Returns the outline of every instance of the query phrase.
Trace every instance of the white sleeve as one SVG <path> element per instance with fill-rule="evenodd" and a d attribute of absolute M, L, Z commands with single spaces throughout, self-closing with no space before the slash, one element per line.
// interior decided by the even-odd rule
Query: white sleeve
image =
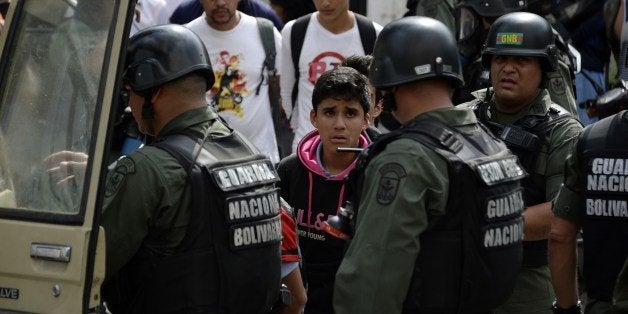
<path fill-rule="evenodd" d="M 280 76 L 280 86 L 282 101 L 282 106 L 288 118 L 290 118 L 292 114 L 292 110 L 293 106 L 292 101 L 292 92 L 295 81 L 295 69 L 292 61 L 290 39 L 292 26 L 294 23 L 294 19 L 285 25 L 281 33 L 282 36 L 280 53 L 278 54 L 279 66 L 278 68 Z"/>

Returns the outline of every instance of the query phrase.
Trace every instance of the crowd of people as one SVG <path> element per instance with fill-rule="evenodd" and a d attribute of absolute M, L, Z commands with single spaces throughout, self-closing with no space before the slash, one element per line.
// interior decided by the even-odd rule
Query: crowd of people
<path fill-rule="evenodd" d="M 628 29 L 625 0 L 591 1 L 597 13 L 586 17 L 587 29 L 534 1 L 502 0 L 408 1 L 408 14 L 383 26 L 349 9 L 350 0 L 270 1 L 270 5 L 257 0 L 141 0 L 137 8 L 122 81 L 128 104 L 139 130 L 152 138 L 144 146 L 121 157 L 108 174 L 102 221 L 106 233 L 107 259 L 103 298 L 112 313 L 580 313 L 628 313 L 628 141 L 628 111 L 596 109 L 596 100 L 605 90 L 607 62 L 616 59 L 617 83 L 627 78 Z M 279 134 L 277 119 L 287 119 L 292 129 L 287 141 Z M 341 215 L 347 232 L 341 234 L 327 223 Z M 585 254 L 577 255 L 580 238 Z"/>

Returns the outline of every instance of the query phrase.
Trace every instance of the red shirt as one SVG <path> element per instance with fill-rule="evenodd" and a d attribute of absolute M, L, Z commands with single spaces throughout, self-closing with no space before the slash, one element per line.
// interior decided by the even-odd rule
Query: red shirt
<path fill-rule="evenodd" d="M 282 262 L 298 262 L 300 259 L 298 248 L 296 233 L 296 226 L 295 219 L 281 206 L 281 212 L 282 232 L 283 238 L 281 243 L 282 257 Z"/>

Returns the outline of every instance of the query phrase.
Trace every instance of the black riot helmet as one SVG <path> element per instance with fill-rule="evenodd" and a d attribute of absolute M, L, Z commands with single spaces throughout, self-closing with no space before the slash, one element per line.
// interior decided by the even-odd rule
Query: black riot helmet
<path fill-rule="evenodd" d="M 413 81 L 431 78 L 445 78 L 450 80 L 457 86 L 463 85 L 463 80 L 456 42 L 449 29 L 441 22 L 432 18 L 421 16 L 409 16 L 394 21 L 386 25 L 380 33 L 375 43 L 372 63 L 369 69 L 369 79 L 376 88 L 384 89 Z"/>
<path fill-rule="evenodd" d="M 137 94 L 149 93 L 165 83 L 181 77 L 192 72 L 198 72 L 207 79 L 207 90 L 213 86 L 215 79 L 207 51 L 202 41 L 194 32 L 183 26 L 174 24 L 168 24 L 151 27 L 140 31 L 130 38 L 126 58 L 126 68 L 123 75 L 123 79 Z"/>
<path fill-rule="evenodd" d="M 516 12 L 507 14 L 499 18 L 492 24 L 487 37 L 486 46 L 482 55 L 482 63 L 484 67 L 490 68 L 492 55 L 528 56 L 541 58 L 541 64 L 542 68 L 545 72 L 557 70 L 557 52 L 554 40 L 553 30 L 549 22 L 542 17 L 532 13 L 524 12 Z"/>

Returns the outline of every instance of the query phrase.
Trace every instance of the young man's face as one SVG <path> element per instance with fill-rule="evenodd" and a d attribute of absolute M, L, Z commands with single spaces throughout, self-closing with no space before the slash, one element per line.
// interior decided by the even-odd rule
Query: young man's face
<path fill-rule="evenodd" d="M 339 99 L 327 98 L 319 104 L 316 111 L 312 110 L 310 115 L 312 124 L 317 128 L 320 134 L 323 146 L 326 150 L 331 149 L 334 151 L 339 147 L 357 147 L 360 134 L 368 125 L 368 116 L 364 111 L 360 103 L 356 100 L 347 101 Z"/>
<path fill-rule="evenodd" d="M 229 29 L 234 27 L 237 25 L 236 12 L 238 6 L 239 0 L 200 0 L 206 14 L 206 22 L 213 28 L 223 30 Z"/>
<path fill-rule="evenodd" d="M 318 18 L 323 22 L 331 22 L 337 20 L 341 16 L 346 13 L 349 9 L 349 0 L 313 0 L 315 6 L 318 12 Z"/>
<path fill-rule="evenodd" d="M 496 55 L 492 57 L 491 68 L 491 79 L 495 94 L 496 105 L 500 111 L 509 112 L 517 112 L 528 104 L 537 96 L 543 73 L 541 68 L 540 59 L 537 57 L 515 56 L 506 56 Z"/>

